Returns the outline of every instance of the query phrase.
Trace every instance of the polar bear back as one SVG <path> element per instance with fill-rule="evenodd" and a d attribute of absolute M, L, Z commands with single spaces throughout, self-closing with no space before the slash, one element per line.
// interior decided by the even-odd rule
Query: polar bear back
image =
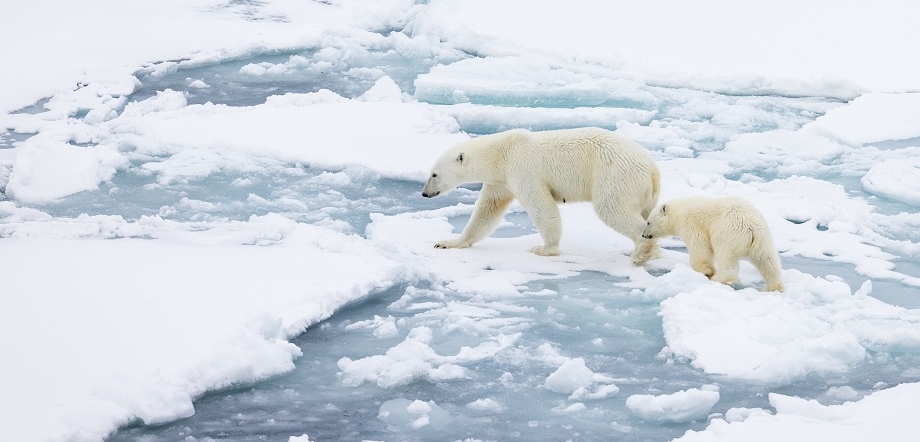
<path fill-rule="evenodd" d="M 633 141 L 600 128 L 580 128 L 538 132 L 516 131 L 508 137 L 522 137 L 515 142 L 508 145 L 506 164 L 513 165 L 507 176 L 510 181 L 539 179 L 548 187 L 556 200 L 560 202 L 592 201 L 601 186 L 607 192 L 635 194 L 636 189 L 648 189 L 654 183 L 654 199 L 657 200 L 657 184 L 658 168 L 646 150 Z M 519 183 L 508 183 L 515 187 Z"/>

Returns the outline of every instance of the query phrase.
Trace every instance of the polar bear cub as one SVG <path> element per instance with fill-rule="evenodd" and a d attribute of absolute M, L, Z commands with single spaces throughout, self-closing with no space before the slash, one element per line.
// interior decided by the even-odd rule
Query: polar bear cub
<path fill-rule="evenodd" d="M 446 151 L 435 162 L 422 192 L 425 197 L 436 197 L 464 183 L 483 183 L 482 189 L 470 220 L 458 238 L 436 243 L 436 248 L 466 248 L 488 236 L 497 226 L 510 203 L 516 198 L 524 208 L 542 237 L 544 244 L 530 249 L 534 254 L 550 256 L 558 255 L 561 232 L 560 215 L 557 204 L 590 201 L 596 213 L 605 224 L 634 241 L 632 262 L 638 266 L 657 254 L 656 240 L 641 237 L 646 218 L 657 203 L 660 186 L 660 171 L 649 153 L 636 143 L 599 127 L 535 132 L 518 129 L 475 138 L 459 143 Z"/>
<path fill-rule="evenodd" d="M 642 237 L 649 239 L 670 235 L 677 235 L 683 240 L 688 249 L 691 267 L 717 282 L 732 284 L 738 281 L 739 260 L 745 258 L 755 266 L 764 279 L 767 291 L 782 291 L 784 287 L 781 278 L 781 264 L 768 227 L 761 213 L 745 200 L 734 197 L 712 198 L 690 197 L 671 200 L 655 208 L 650 215 Z"/>

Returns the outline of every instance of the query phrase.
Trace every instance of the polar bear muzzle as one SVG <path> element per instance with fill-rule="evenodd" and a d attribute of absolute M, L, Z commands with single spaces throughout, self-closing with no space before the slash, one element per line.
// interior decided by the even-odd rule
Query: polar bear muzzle
<path fill-rule="evenodd" d="M 437 190 L 440 185 L 440 179 L 436 173 L 433 173 L 429 178 L 423 188 L 422 192 L 422 196 L 428 198 L 432 198 L 437 196 L 441 194 L 441 190 Z"/>

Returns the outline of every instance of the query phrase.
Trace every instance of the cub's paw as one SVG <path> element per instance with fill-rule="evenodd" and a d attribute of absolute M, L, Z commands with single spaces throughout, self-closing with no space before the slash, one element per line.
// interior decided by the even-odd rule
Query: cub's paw
<path fill-rule="evenodd" d="M 552 247 L 536 246 L 529 249 L 530 252 L 541 256 L 559 256 L 559 251 L 558 247 Z"/>
<path fill-rule="evenodd" d="M 716 274 L 718 275 L 713 275 L 710 279 L 716 282 L 731 286 L 739 283 L 739 279 L 737 277 L 733 276 L 720 275 Z"/>
<path fill-rule="evenodd" d="M 765 287 L 760 290 L 763 292 L 780 292 L 784 291 L 784 286 L 782 282 L 774 282 L 772 283 L 768 283 Z"/>
<path fill-rule="evenodd" d="M 711 264 L 703 263 L 697 263 L 690 265 L 693 269 L 704 275 L 709 279 L 712 280 L 716 272 L 715 268 Z"/>

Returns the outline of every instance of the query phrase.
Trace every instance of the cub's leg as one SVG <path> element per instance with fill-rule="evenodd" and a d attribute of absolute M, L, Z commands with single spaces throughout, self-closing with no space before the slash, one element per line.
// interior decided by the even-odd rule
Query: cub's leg
<path fill-rule="evenodd" d="M 434 248 L 466 248 L 483 239 L 493 232 L 500 222 L 505 211 L 514 199 L 514 195 L 504 187 L 486 184 L 482 188 L 480 195 L 476 203 L 472 216 L 459 237 L 453 240 L 444 240 L 435 244 Z"/>
<path fill-rule="evenodd" d="M 779 256 L 774 252 L 761 251 L 750 258 L 752 263 L 759 271 L 765 282 L 765 291 L 784 291 L 784 286 L 781 275 L 781 265 Z"/>
<path fill-rule="evenodd" d="M 727 285 L 731 285 L 738 282 L 738 274 L 740 262 L 740 255 L 734 252 L 729 248 L 722 248 L 714 250 L 714 255 L 717 272 L 710 278 L 714 281 L 722 283 Z"/>
<path fill-rule="evenodd" d="M 691 237 L 689 238 L 682 238 L 687 246 L 688 250 L 691 267 L 711 279 L 715 273 L 715 268 L 713 265 L 713 250 L 709 241 L 704 238 L 698 237 Z"/>

